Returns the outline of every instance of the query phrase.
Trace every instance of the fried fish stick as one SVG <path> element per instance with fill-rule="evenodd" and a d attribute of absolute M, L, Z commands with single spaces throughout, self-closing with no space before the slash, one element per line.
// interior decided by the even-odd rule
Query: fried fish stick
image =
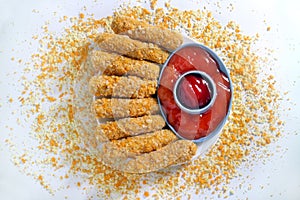
<path fill-rule="evenodd" d="M 149 153 L 140 154 L 136 154 L 131 152 L 125 151 L 121 149 L 112 143 L 106 143 L 101 150 L 100 158 L 105 164 L 117 170 L 132 173 L 147 173 L 152 171 L 156 171 L 163 168 L 173 165 L 181 164 L 185 162 L 190 161 L 196 153 L 198 147 L 192 141 L 186 140 L 178 140 L 167 145 L 156 151 L 153 151 Z"/>
<path fill-rule="evenodd" d="M 99 72 L 104 75 L 115 75 L 120 76 L 127 75 L 131 75 L 140 77 L 144 79 L 151 80 L 157 80 L 159 76 L 160 68 L 158 65 L 150 62 L 139 60 L 137 60 L 122 56 L 117 54 L 105 52 L 103 51 L 93 51 L 91 55 L 91 59 L 93 67 Z"/>
<path fill-rule="evenodd" d="M 132 137 L 128 137 L 124 139 L 118 140 L 112 140 L 112 143 L 118 147 L 121 148 L 126 151 L 138 154 L 144 153 L 148 153 L 159 149 L 176 140 L 177 140 L 177 138 L 175 134 L 171 131 L 166 129 L 158 131 L 151 133 L 145 134 Z"/>
<path fill-rule="evenodd" d="M 136 117 L 153 114 L 157 114 L 159 111 L 159 107 L 156 99 L 154 98 L 132 99 L 118 99 L 114 98 L 110 99 L 102 98 L 103 99 L 98 99 L 93 102 L 92 107 L 92 112 L 94 112 L 97 118 L 103 119 L 104 118 L 119 118 L 132 117 Z"/>
<path fill-rule="evenodd" d="M 118 76 L 113 76 L 102 75 L 98 76 L 95 76 L 90 79 L 89 85 L 91 93 L 98 97 L 111 97 L 134 98 L 144 98 L 149 97 L 154 94 L 156 93 L 157 81 L 149 80 L 143 80 L 140 78 L 132 76 L 127 77 L 123 76 L 122 77 Z"/>
<path fill-rule="evenodd" d="M 165 122 L 162 116 L 158 115 L 148 115 L 144 116 L 135 118 L 126 118 L 111 122 L 107 122 L 99 125 L 97 127 L 95 136 L 96 135 L 102 135 L 102 138 L 104 138 L 104 141 L 112 140 L 116 140 L 122 138 L 130 136 L 135 136 L 140 134 L 152 132 L 160 130 L 165 126 Z"/>
<path fill-rule="evenodd" d="M 126 166 L 124 166 L 124 170 L 133 173 L 145 173 L 158 170 L 172 165 L 182 164 L 183 163 L 191 160 L 194 155 L 196 154 L 197 148 L 196 144 L 191 141 L 187 140 L 178 140 L 173 142 L 158 150 L 145 154 L 138 156 L 134 159 L 130 160 Z"/>
<path fill-rule="evenodd" d="M 122 35 L 113 34 L 107 33 L 102 33 L 97 36 L 95 41 L 98 46 L 102 49 L 108 51 L 115 52 L 129 57 L 134 58 L 141 60 L 147 60 L 155 62 L 160 64 L 164 63 L 167 59 L 169 55 L 169 53 L 163 50 L 154 44 L 150 43 L 146 43 L 136 40 L 130 39 L 129 37 Z"/>
<path fill-rule="evenodd" d="M 129 36 L 130 38 L 156 44 L 162 47 L 171 51 L 172 51 L 179 47 L 183 42 L 183 35 L 178 32 L 167 29 L 162 27 L 150 25 L 150 24 L 143 22 L 133 18 L 127 17 L 116 16 L 113 20 L 111 26 L 112 30 L 117 34 L 124 34 Z"/>

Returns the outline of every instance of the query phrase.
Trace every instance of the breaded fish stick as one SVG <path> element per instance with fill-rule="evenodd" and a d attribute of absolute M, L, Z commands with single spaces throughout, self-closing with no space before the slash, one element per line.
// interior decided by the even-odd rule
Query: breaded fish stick
<path fill-rule="evenodd" d="M 97 118 L 119 118 L 132 117 L 136 117 L 153 114 L 157 114 L 159 111 L 157 100 L 154 98 L 132 99 L 118 99 L 114 98 L 110 99 L 102 98 L 103 99 L 98 99 L 93 102 L 92 106 L 92 110 L 95 114 Z"/>
<path fill-rule="evenodd" d="M 144 173 L 157 170 L 173 165 L 181 164 L 185 162 L 190 161 L 195 154 L 196 154 L 197 148 L 196 144 L 191 141 L 187 140 L 178 140 L 156 151 L 151 152 L 147 154 L 143 154 L 139 156 L 138 156 L 134 159 L 129 161 L 124 170 L 129 171 L 133 173 L 135 171 L 139 173 Z"/>
<path fill-rule="evenodd" d="M 136 154 L 147 153 L 157 150 L 178 139 L 175 134 L 171 131 L 167 129 L 163 129 L 165 130 L 160 130 L 155 132 L 126 138 L 125 139 L 117 140 L 112 140 L 112 143 L 118 147 L 124 149 L 129 152 L 136 153 Z"/>
<path fill-rule="evenodd" d="M 129 36 L 130 38 L 156 44 L 168 50 L 172 51 L 179 47 L 183 42 L 183 35 L 178 32 L 174 31 L 164 28 L 158 26 L 154 26 L 144 22 L 138 20 L 133 18 L 127 17 L 116 16 L 112 22 L 111 27 L 116 34 L 124 34 Z"/>
<path fill-rule="evenodd" d="M 112 140 L 116 140 L 122 138 L 130 136 L 135 136 L 143 133 L 147 133 L 156 131 L 160 130 L 165 126 L 165 122 L 162 116 L 158 115 L 146 115 L 146 116 L 134 118 L 126 118 L 111 122 L 107 122 L 99 125 L 97 127 L 95 136 L 96 135 L 102 135 L 104 139 L 104 141 Z"/>
<path fill-rule="evenodd" d="M 160 69 L 159 65 L 150 62 L 138 60 L 133 59 L 116 54 L 102 51 L 93 51 L 91 55 L 91 59 L 93 67 L 99 72 L 104 75 L 115 75 L 120 76 L 127 75 L 131 75 L 140 77 L 144 79 L 151 80 L 157 80 L 159 76 Z"/>
<path fill-rule="evenodd" d="M 122 35 L 113 34 L 107 33 L 102 33 L 97 36 L 97 37 L 95 41 L 98 46 L 102 49 L 108 51 L 115 52 L 129 57 L 134 58 L 141 60 L 147 60 L 155 62 L 160 64 L 164 63 L 167 59 L 169 55 L 169 53 L 163 50 L 154 44 L 150 43 L 146 43 L 136 40 L 130 39 L 129 37 Z"/>
<path fill-rule="evenodd" d="M 127 77 L 123 76 L 122 77 L 118 76 L 113 76 L 102 75 L 98 76 L 95 76 L 91 78 L 89 83 L 90 91 L 93 94 L 98 97 L 112 97 L 135 98 L 144 98 L 149 97 L 154 94 L 155 94 L 157 85 L 157 81 L 149 80 L 143 80 L 140 78 L 132 76 Z"/>
<path fill-rule="evenodd" d="M 185 162 L 190 161 L 196 153 L 198 147 L 192 141 L 186 140 L 178 140 L 167 145 L 156 151 L 153 151 L 149 153 L 145 153 L 140 155 L 122 150 L 111 142 L 104 144 L 101 152 L 100 157 L 103 163 L 117 170 L 132 173 L 147 173 L 152 171 L 156 171 L 163 168 L 173 165 L 181 164 Z"/>

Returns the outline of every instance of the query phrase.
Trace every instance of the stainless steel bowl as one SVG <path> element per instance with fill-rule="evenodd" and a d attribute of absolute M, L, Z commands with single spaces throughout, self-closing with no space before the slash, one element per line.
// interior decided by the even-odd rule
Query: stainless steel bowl
<path fill-rule="evenodd" d="M 216 88 L 214 81 L 210 77 L 210 76 L 205 73 L 201 71 L 190 71 L 183 74 L 179 77 L 174 86 L 173 91 L 174 99 L 179 108 L 183 111 L 192 114 L 200 114 L 208 110 L 212 106 L 217 95 Z M 201 75 L 207 81 L 209 85 L 209 89 L 211 90 L 212 96 L 211 102 L 206 106 L 200 109 L 191 109 L 181 104 L 177 97 L 176 90 L 181 79 L 191 73 L 197 73 Z M 232 104 L 233 92 L 233 88 L 232 83 L 229 72 L 225 65 L 219 56 L 212 50 L 206 46 L 194 41 L 186 36 L 184 44 L 173 52 L 172 53 L 164 64 L 161 71 L 158 83 L 160 84 L 164 70 L 168 64 L 171 58 L 180 50 L 189 46 L 193 46 L 201 48 L 210 54 L 215 61 L 216 61 L 219 66 L 219 70 L 227 76 L 229 80 L 231 95 L 226 116 L 224 118 L 214 130 L 206 136 L 198 139 L 192 140 L 194 142 L 200 145 L 205 146 L 210 146 L 216 141 L 224 126 L 229 116 Z M 163 110 L 159 97 L 158 98 L 158 102 L 161 112 L 161 113 L 170 129 L 181 139 L 187 139 L 180 135 L 168 121 L 166 116 Z M 209 147 L 205 148 L 205 150 Z"/>

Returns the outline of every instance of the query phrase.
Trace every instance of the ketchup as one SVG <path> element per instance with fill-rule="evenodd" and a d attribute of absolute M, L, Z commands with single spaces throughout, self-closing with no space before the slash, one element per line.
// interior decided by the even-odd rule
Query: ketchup
<path fill-rule="evenodd" d="M 186 76 L 180 81 L 177 91 L 177 95 L 179 99 L 180 102 L 186 107 L 187 107 L 191 109 L 197 109 L 202 108 L 209 104 L 209 103 L 211 99 L 211 95 L 208 87 L 208 83 L 199 75 L 194 75 L 190 74 Z"/>
<path fill-rule="evenodd" d="M 183 138 L 195 140 L 208 135 L 217 128 L 227 114 L 231 95 L 229 79 L 225 74 L 221 72 L 217 63 L 209 53 L 200 47 L 196 46 L 188 46 L 179 50 L 171 57 L 162 73 L 158 90 L 158 97 L 161 103 L 162 109 L 169 123 Z M 217 95 L 214 103 L 210 109 L 204 113 L 200 114 L 190 114 L 183 111 L 178 107 L 174 99 L 173 90 L 175 83 L 180 76 L 181 75 L 192 70 L 197 70 L 202 71 L 209 75 L 213 80 L 215 82 Z M 206 81 L 200 76 L 189 74 L 180 82 L 177 92 L 180 102 L 187 107 L 194 109 L 200 108 L 205 106 L 210 102 L 211 98 L 209 90 Z"/>

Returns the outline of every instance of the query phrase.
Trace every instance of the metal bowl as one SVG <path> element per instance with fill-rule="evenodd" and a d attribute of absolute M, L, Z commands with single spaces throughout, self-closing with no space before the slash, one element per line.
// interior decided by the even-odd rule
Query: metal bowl
<path fill-rule="evenodd" d="M 183 111 L 192 114 L 200 114 L 208 110 L 213 104 L 217 94 L 214 81 L 206 73 L 199 71 L 189 71 L 181 75 L 176 82 L 173 89 L 173 93 L 174 99 L 179 108 Z M 211 95 L 212 98 L 210 103 L 206 106 L 200 109 L 191 109 L 181 104 L 177 97 L 176 90 L 181 79 L 191 73 L 197 73 L 201 75 L 208 83 L 212 94 Z M 206 46 L 194 41 L 186 36 L 184 44 L 173 52 L 172 53 L 164 64 L 161 70 L 158 83 L 160 84 L 164 70 L 168 64 L 171 58 L 180 50 L 189 46 L 193 46 L 201 48 L 210 54 L 210 55 L 217 63 L 219 67 L 219 70 L 227 76 L 229 80 L 231 95 L 226 116 L 224 118 L 215 129 L 206 136 L 191 141 L 195 142 L 198 146 L 198 155 L 210 147 L 216 141 L 222 130 L 229 116 L 232 104 L 233 92 L 233 88 L 232 83 L 229 72 L 220 57 L 212 50 Z M 166 116 L 163 110 L 159 97 L 157 97 L 161 113 L 165 120 L 168 126 L 178 137 L 182 139 L 187 139 L 180 135 L 168 121 Z"/>

